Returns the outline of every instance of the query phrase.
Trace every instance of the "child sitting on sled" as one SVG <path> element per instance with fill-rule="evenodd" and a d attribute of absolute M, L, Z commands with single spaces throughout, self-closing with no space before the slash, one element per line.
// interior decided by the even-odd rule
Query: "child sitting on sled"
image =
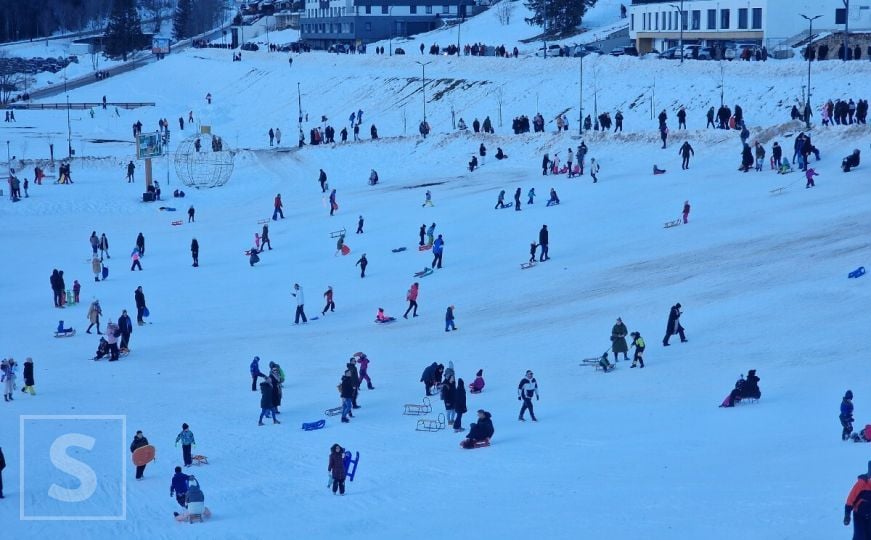
<path fill-rule="evenodd" d="M 375 323 L 386 323 L 394 321 L 396 319 L 393 317 L 388 317 L 385 313 L 383 308 L 379 308 L 377 313 Z"/>
<path fill-rule="evenodd" d="M 66 335 L 74 333 L 74 329 L 72 328 L 65 328 L 64 325 L 64 321 L 60 320 L 57 327 L 56 332 L 58 335 L 62 335 L 66 336 Z"/>

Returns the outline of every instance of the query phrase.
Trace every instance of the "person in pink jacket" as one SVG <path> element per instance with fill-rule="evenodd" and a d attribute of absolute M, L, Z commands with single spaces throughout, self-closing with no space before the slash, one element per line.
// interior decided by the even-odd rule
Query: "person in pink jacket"
<path fill-rule="evenodd" d="M 469 386 L 470 392 L 474 394 L 481 393 L 485 385 L 485 382 L 483 378 L 483 370 L 479 369 L 476 374 L 475 380 Z"/>
<path fill-rule="evenodd" d="M 413 310 L 413 317 L 417 317 L 417 306 L 418 308 L 417 299 L 419 290 L 419 286 L 418 282 L 414 282 L 408 291 L 406 299 L 410 303 L 403 317 L 407 319 L 409 312 Z"/>
<path fill-rule="evenodd" d="M 140 251 L 138 247 L 132 251 L 131 256 L 132 263 L 131 267 L 131 271 L 137 268 L 141 271 L 142 269 L 140 261 Z"/>
<path fill-rule="evenodd" d="M 364 380 L 368 383 L 367 384 L 368 389 L 372 390 L 374 387 L 370 378 L 368 375 L 368 366 L 370 362 L 369 358 L 364 354 L 366 353 L 358 352 L 353 355 L 359 367 L 359 376 L 358 380 L 361 385 Z"/>

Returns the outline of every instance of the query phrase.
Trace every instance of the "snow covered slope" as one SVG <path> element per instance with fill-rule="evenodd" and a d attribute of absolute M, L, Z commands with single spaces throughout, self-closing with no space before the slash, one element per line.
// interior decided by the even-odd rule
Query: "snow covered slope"
<path fill-rule="evenodd" d="M 421 97 L 415 57 L 300 55 L 289 68 L 284 54 L 245 53 L 243 62 L 230 63 L 217 51 L 191 51 L 73 93 L 70 101 L 153 98 L 158 108 L 73 114 L 73 143 L 78 155 L 107 157 L 73 161 L 73 186 L 31 186 L 29 199 L 2 207 L 4 281 L 0 281 L 0 338 L 6 356 L 35 358 L 37 394 L 0 405 L 0 442 L 8 462 L 0 516 L 10 537 L 76 534 L 83 538 L 260 538 L 264 536 L 399 538 L 451 529 L 461 537 L 811 539 L 847 536 L 840 523 L 844 495 L 866 465 L 867 447 L 840 442 L 836 406 L 847 387 L 855 391 L 857 426 L 868 420 L 871 404 L 864 390 L 869 277 L 848 281 L 847 272 L 868 262 L 868 168 L 840 173 L 840 157 L 871 142 L 866 127 L 815 129 L 814 141 L 822 153 L 816 188 L 806 190 L 801 174 L 738 173 L 738 134 L 700 130 L 706 108 L 719 103 L 719 69 L 715 63 L 667 63 L 603 57 L 584 66 L 598 71 L 598 110 L 624 109 L 626 134 L 587 136 L 590 153 L 602 166 L 599 182 L 540 175 L 541 154 L 576 146 L 577 60 L 439 58 L 428 68 L 427 117 L 436 132 L 424 142 L 415 136 Z M 173 128 L 173 148 L 181 137 L 175 119 L 191 111 L 236 149 L 236 171 L 227 186 L 164 202 L 175 214 L 141 202 L 141 166 L 134 186 L 122 179 L 133 148 L 129 141 L 131 124 L 140 118 L 149 131 L 165 116 Z M 53 467 L 46 451 L 61 421 L 19 428 L 21 415 L 127 415 L 123 444 L 104 429 L 93 451 L 74 451 L 99 474 L 88 512 L 112 511 L 119 506 L 118 464 L 138 428 L 159 450 L 140 483 L 128 466 L 125 522 L 19 521 L 17 512 L 53 514 L 70 510 L 45 496 L 52 482 L 74 488 L 76 480 Z M 419 433 L 401 405 L 422 400 L 420 372 L 432 362 L 452 362 L 467 384 L 481 368 L 488 384 L 483 394 L 468 397 L 467 427 L 479 407 L 492 412 L 496 431 L 491 448 L 464 452 L 454 432 Z M 790 147 L 797 127 L 782 124 L 801 86 L 803 64 L 727 64 L 726 102 L 742 104 L 753 135 Z M 182 459 L 173 442 L 182 422 L 189 423 L 210 465 L 194 469 L 215 517 L 204 525 L 176 525 L 170 513 L 178 507 L 167 494 L 173 467 Z M 85 333 L 87 303 L 98 297 L 107 318 L 134 311 L 133 290 L 142 284 L 154 324 L 134 328 L 130 356 L 116 363 L 90 361 L 98 341 Z M 323 114 L 340 127 L 352 110 L 364 108 L 364 142 L 283 152 L 267 148 L 267 129 L 281 126 L 285 145 L 294 139 L 298 81 L 309 130 Z M 363 390 L 349 426 L 328 418 L 326 430 L 307 433 L 298 428 L 339 403 L 335 389 L 347 360 L 356 350 L 368 353 L 375 390 Z M 432 261 L 416 250 L 418 226 L 435 222 L 445 241 L 444 268 L 420 280 L 420 317 L 382 327 L 372 323 L 378 306 L 399 317 L 412 274 Z M 63 147 L 65 113 L 21 112 L 15 127 L 1 127 L 15 156 L 46 158 L 48 140 Z M 577 364 L 608 349 L 610 329 L 618 315 L 647 340 L 646 368 L 603 374 Z M 260 393 L 251 392 L 248 365 L 253 356 L 280 363 L 287 373 L 280 426 L 257 426 Z M 655 97 L 654 112 L 687 104 L 695 156 L 689 172 L 678 169 L 677 143 L 660 150 L 648 104 Z M 328 450 L 335 442 L 362 454 L 357 477 L 341 500 L 325 488 Z M 845 87 L 842 64 L 814 65 L 814 96 L 853 97 L 869 74 L 866 63 L 851 64 L 853 86 Z M 548 119 L 565 109 L 572 125 L 568 133 L 513 136 L 508 128 L 512 115 L 536 113 L 536 102 Z M 716 408 L 740 373 L 758 369 L 764 399 L 732 410 Z M 270 224 L 273 247 L 253 269 L 244 256 L 280 192 L 288 219 Z M 528 368 L 534 370 L 541 392 L 536 423 L 517 421 L 516 384 Z M 53 309 L 47 277 L 55 267 L 83 284 L 81 305 Z M 309 317 L 319 313 L 324 289 L 334 287 L 337 312 L 293 328 L 292 283 L 303 285 Z M 111 243 L 110 278 L 98 284 L 90 278 L 88 235 L 105 231 Z M 668 308 L 681 301 L 689 343 L 660 346 Z M 489 115 L 498 129 L 493 136 L 450 133 L 450 105 L 468 122 Z M 535 187 L 539 199 L 521 211 L 493 210 L 497 193 Z M 519 270 L 542 224 L 549 225 L 551 262 Z M 366 217 L 365 235 L 348 234 L 349 257 L 336 257 L 331 231 L 354 228 L 359 215 Z M 321 167 L 338 193 L 339 213 L 331 218 L 316 182 Z M 130 250 L 139 231 L 147 237 L 143 272 L 128 271 Z M 665 230 L 662 222 L 676 218 L 685 199 L 693 205 L 689 225 Z M 472 174 L 463 167 L 482 141 L 489 149 L 485 164 Z M 72 339 L 50 338 L 60 317 L 80 332 Z M 455 304 L 458 332 L 443 332 L 444 310 Z M 197 210 L 197 223 L 171 226 L 191 203 Z M 190 267 L 189 244 L 195 236 L 200 244 L 200 268 Z M 592 71 L 585 72 L 585 111 L 592 109 Z M 363 252 L 370 261 L 365 280 L 353 264 Z M 503 125 L 499 127 L 495 88 L 503 88 Z M 557 189 L 563 204 L 545 208 L 549 188 Z M 381 185 L 366 186 L 369 168 L 379 170 Z M 432 190 L 435 208 L 421 208 L 425 189 Z M 492 159 L 498 145 L 511 157 L 505 162 Z M 167 164 L 158 159 L 154 175 L 162 180 Z M 372 121 L 384 139 L 368 141 Z M 180 186 L 173 172 L 163 194 Z M 21 459 L 26 465 L 23 494 L 19 486 Z M 654 162 L 669 172 L 653 177 Z"/>

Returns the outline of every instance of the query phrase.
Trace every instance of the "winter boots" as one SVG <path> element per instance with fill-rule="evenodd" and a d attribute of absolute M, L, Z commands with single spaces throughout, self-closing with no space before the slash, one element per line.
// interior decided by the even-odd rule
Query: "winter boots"
<path fill-rule="evenodd" d="M 4 394 L 4 401 L 8 402 L 9 401 L 13 401 L 13 397 L 11 393 L 9 394 Z"/>

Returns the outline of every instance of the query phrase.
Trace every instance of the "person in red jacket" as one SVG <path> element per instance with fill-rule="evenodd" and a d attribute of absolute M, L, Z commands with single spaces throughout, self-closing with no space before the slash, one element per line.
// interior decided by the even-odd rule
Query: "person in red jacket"
<path fill-rule="evenodd" d="M 274 202 L 274 212 L 271 220 L 277 220 L 277 216 L 280 215 L 281 219 L 284 219 L 283 206 L 280 193 L 275 196 Z"/>
<path fill-rule="evenodd" d="M 407 319 L 408 313 L 413 310 L 413 317 L 417 317 L 417 306 L 418 308 L 417 300 L 419 288 L 418 282 L 414 282 L 410 288 L 407 294 L 407 300 L 409 304 L 407 309 L 403 316 L 403 317 Z"/>
<path fill-rule="evenodd" d="M 851 512 L 853 520 L 854 530 L 853 540 L 871 540 L 871 461 L 868 462 L 868 473 L 859 475 L 846 500 L 844 520 L 844 525 L 847 526 L 851 523 Z"/>
<path fill-rule="evenodd" d="M 325 315 L 328 310 L 334 313 L 335 307 L 333 300 L 333 290 L 330 285 L 323 295 L 325 298 L 326 304 L 322 312 L 322 316 Z"/>

